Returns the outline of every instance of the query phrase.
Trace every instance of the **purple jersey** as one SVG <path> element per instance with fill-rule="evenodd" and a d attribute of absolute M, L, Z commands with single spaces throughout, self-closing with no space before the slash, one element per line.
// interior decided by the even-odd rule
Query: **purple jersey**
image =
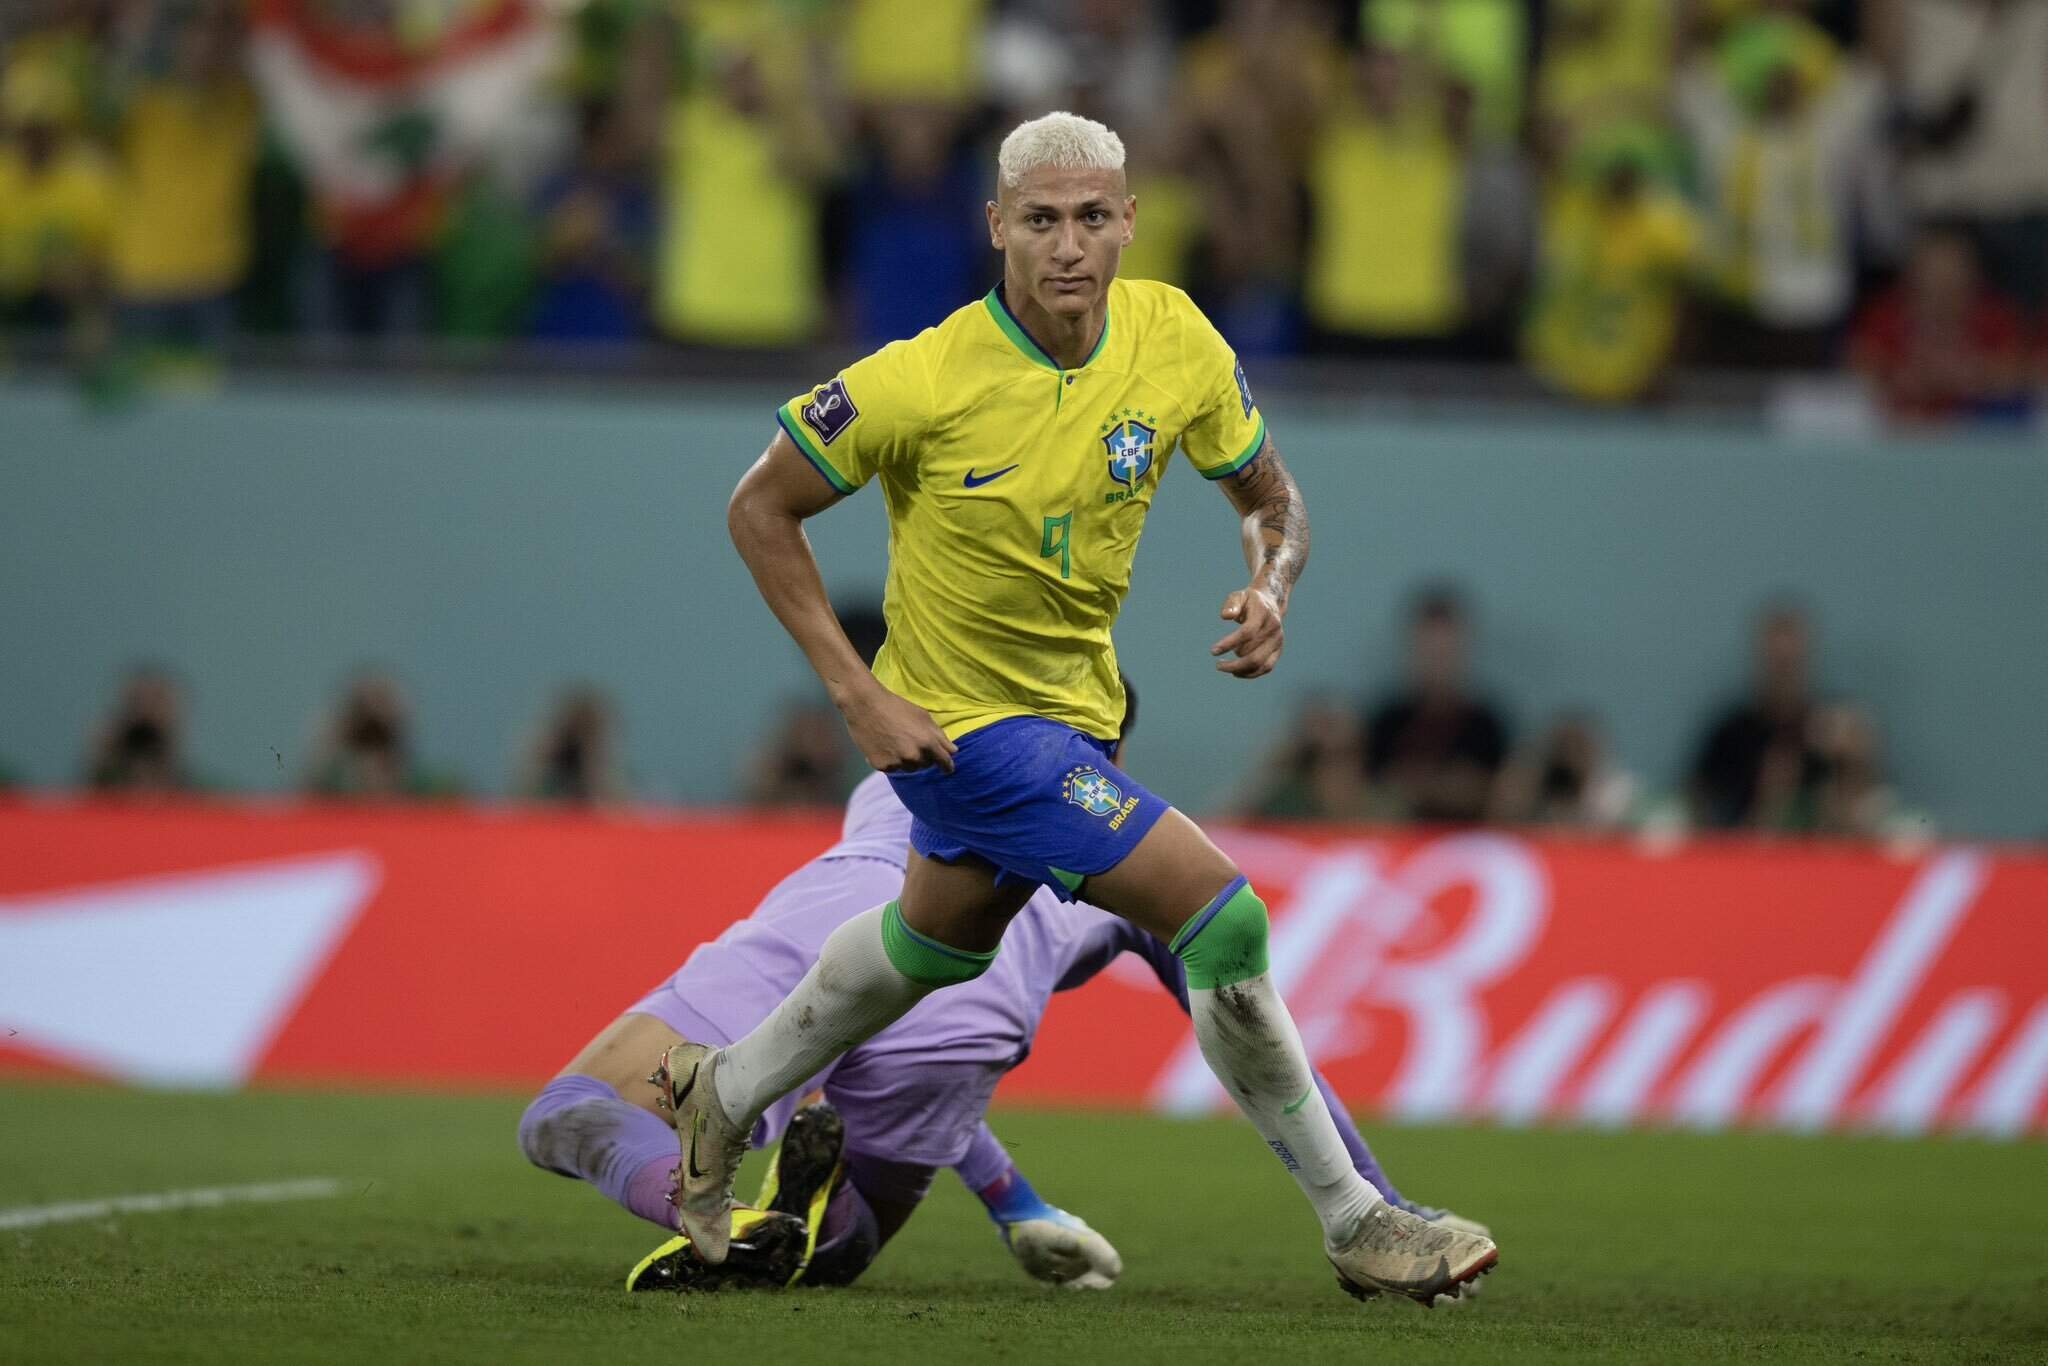
<path fill-rule="evenodd" d="M 1107 912 L 1079 903 L 1064 903 L 1042 888 L 1008 927 L 1000 951 L 980 978 L 930 994 L 902 1018 L 837 1060 L 825 1074 L 771 1107 L 753 1138 L 759 1147 L 776 1140 L 798 1097 L 821 1084 L 847 1123 L 849 1149 L 898 1162 L 951 1166 L 965 1154 L 999 1079 L 1025 1059 L 1053 991 L 1079 985 L 1125 950 L 1141 952 L 1171 989 L 1181 981 L 1180 965 L 1157 940 Z M 900 894 L 913 820 L 879 773 L 863 781 L 849 800 L 840 842 L 781 882 L 752 913 L 694 951 L 676 975 L 632 1009 L 662 1019 L 692 1040 L 721 1045 L 750 1032 L 796 986 L 833 930 L 852 917 Z"/>

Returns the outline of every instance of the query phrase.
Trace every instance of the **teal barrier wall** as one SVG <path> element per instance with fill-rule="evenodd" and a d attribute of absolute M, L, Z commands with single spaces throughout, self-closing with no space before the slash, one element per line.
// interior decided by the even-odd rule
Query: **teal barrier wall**
<path fill-rule="evenodd" d="M 388 660 L 413 694 L 425 757 L 498 791 L 527 728 L 562 679 L 592 676 L 619 699 L 637 787 L 655 798 L 719 801 L 778 701 L 808 686 L 803 663 L 759 602 L 722 529 L 726 493 L 765 440 L 774 395 L 692 390 L 664 398 L 365 394 L 325 388 L 249 391 L 94 418 L 62 391 L 0 389 L 0 756 L 42 783 L 74 780 L 86 734 L 129 660 L 166 659 L 192 682 L 196 752 L 204 771 L 249 789 L 288 787 L 320 709 L 353 665 Z M 1219 601 L 1243 576 L 1228 504 L 1177 464 L 1154 510 L 1118 640 L 1146 703 L 1133 763 L 1157 788 L 1195 809 L 1219 800 L 1309 687 L 1376 688 L 1394 674 L 1402 597 L 1418 578 L 1449 575 L 1469 583 L 1480 612 L 1479 675 L 1525 729 L 1567 703 L 1597 708 L 1625 761 L 1658 787 L 1676 780 L 1704 713 L 1743 681 L 1750 613 L 1765 595 L 1790 588 L 1817 610 L 1824 685 L 1869 701 L 1885 730 L 1900 787 L 1950 828 L 2007 836 L 2048 832 L 2048 450 L 2016 442 L 1783 443 L 1750 432 L 1623 421 L 1393 422 L 1272 398 L 1272 428 L 1309 495 L 1316 545 L 1278 675 L 1249 685 L 1211 673 Z M 878 589 L 885 569 L 879 500 L 870 490 L 812 524 L 834 590 Z"/>

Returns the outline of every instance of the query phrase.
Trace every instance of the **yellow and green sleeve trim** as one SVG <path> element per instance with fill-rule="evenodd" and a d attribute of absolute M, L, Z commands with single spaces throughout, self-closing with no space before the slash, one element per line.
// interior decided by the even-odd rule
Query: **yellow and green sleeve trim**
<path fill-rule="evenodd" d="M 1198 470 L 1204 477 L 1211 480 L 1217 480 L 1234 474 L 1250 463 L 1262 449 L 1267 437 L 1267 429 L 1264 417 L 1260 414 L 1255 435 L 1245 449 L 1234 459 L 1220 466 Z"/>
<path fill-rule="evenodd" d="M 851 494 L 857 492 L 857 486 L 847 481 L 830 462 L 808 432 L 794 410 L 799 400 L 794 399 L 777 410 L 776 416 L 779 425 L 797 447 L 835 490 L 842 494 Z"/>

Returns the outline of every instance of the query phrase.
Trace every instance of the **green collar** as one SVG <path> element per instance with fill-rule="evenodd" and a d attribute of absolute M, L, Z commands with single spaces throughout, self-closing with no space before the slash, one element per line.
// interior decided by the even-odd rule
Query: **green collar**
<path fill-rule="evenodd" d="M 1043 367 L 1058 372 L 1063 369 L 1035 341 L 1016 319 L 1009 309 L 999 284 L 992 288 L 984 300 L 988 313 L 1001 331 L 1025 357 Z M 1110 330 L 1110 317 L 1106 306 L 1104 327 L 1094 347 L 1079 368 L 1085 368 L 1103 352 Z"/>

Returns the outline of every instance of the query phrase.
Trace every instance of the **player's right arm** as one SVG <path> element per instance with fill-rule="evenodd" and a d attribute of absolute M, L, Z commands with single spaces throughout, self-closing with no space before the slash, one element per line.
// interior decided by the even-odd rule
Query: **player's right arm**
<path fill-rule="evenodd" d="M 813 459 L 798 448 L 786 430 L 779 430 L 765 452 L 741 479 L 728 505 L 728 529 L 764 600 L 804 653 L 846 721 L 851 736 L 869 764 L 880 772 L 898 772 L 938 765 L 950 773 L 954 746 L 927 712 L 885 688 L 858 656 L 832 608 L 802 523 L 848 496 L 822 477 Z"/>

